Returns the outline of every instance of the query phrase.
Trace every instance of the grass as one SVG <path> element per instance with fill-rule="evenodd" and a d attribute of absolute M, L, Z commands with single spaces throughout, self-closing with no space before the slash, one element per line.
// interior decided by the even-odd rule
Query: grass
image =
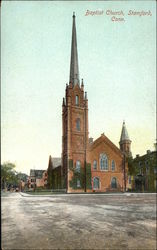
<path fill-rule="evenodd" d="M 56 192 L 51 190 L 37 190 L 33 191 L 24 191 L 24 193 L 32 195 L 50 195 L 59 194 L 63 194 L 66 192 L 58 192 L 60 191 Z"/>
<path fill-rule="evenodd" d="M 32 191 L 33 192 L 23 192 L 31 195 L 49 195 L 47 194 L 52 195 L 57 193 L 49 192 L 39 192 L 41 191 L 36 192 Z"/>

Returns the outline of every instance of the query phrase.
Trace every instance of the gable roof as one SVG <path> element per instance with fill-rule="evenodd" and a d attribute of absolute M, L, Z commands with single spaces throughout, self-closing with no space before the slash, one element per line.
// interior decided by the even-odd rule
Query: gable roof
<path fill-rule="evenodd" d="M 108 137 L 103 134 L 105 133 L 101 134 L 101 136 L 94 141 L 90 146 L 89 148 L 91 149 L 94 148 L 102 142 L 104 142 L 108 145 L 115 151 L 120 155 L 122 156 L 123 154 L 121 150 L 112 142 L 110 141 Z"/>
<path fill-rule="evenodd" d="M 61 165 L 61 158 L 59 157 L 52 157 L 53 167 L 54 168 L 55 168 Z"/>
<path fill-rule="evenodd" d="M 31 169 L 30 172 L 30 176 L 33 176 L 39 179 L 41 179 L 43 174 L 46 170 L 41 170 Z"/>
<path fill-rule="evenodd" d="M 61 166 L 61 158 L 59 157 L 52 157 L 50 154 L 49 158 L 48 167 L 48 171 L 51 171 L 56 168 L 60 166 Z"/>

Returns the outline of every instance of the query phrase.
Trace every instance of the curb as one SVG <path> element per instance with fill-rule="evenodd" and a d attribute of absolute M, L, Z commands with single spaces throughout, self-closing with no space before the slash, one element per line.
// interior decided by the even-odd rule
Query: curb
<path fill-rule="evenodd" d="M 124 193 L 93 193 L 95 194 L 87 193 L 74 193 L 58 194 L 54 194 L 52 193 L 51 195 L 47 194 L 43 195 L 26 194 L 26 193 L 19 192 L 19 194 L 23 197 L 30 197 L 28 198 L 35 197 L 50 197 L 48 198 L 57 197 L 73 196 L 77 197 L 75 196 L 94 196 L 92 195 L 97 196 L 128 196 L 145 195 L 157 195 L 157 193 L 126 193 L 128 192 Z"/>

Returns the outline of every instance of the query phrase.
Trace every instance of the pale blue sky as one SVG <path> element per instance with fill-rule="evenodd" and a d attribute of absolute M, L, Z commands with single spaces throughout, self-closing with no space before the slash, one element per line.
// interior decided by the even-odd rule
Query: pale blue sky
<path fill-rule="evenodd" d="M 156 1 L 132 1 L 86 2 L 78 1 L 74 2 L 28 1 L 7 1 L 2 3 L 2 39 L 1 43 L 2 67 L 2 161 L 11 161 L 16 163 L 18 171 L 29 173 L 30 168 L 47 169 L 49 155 L 56 156 L 61 156 L 62 126 L 62 99 L 65 93 L 65 85 L 69 80 L 72 22 L 72 12 L 76 12 L 76 21 L 80 78 L 84 78 L 85 89 L 88 95 L 89 111 L 89 134 L 95 139 L 103 133 L 118 146 L 120 137 L 123 119 L 125 120 L 129 135 L 132 142 L 132 151 L 133 155 L 145 153 L 147 149 L 153 150 L 153 144 L 156 138 L 155 107 L 156 47 Z M 111 16 L 105 15 L 108 9 L 115 11 L 123 10 L 125 14 L 125 22 L 111 22 Z M 127 16 L 129 10 L 140 11 L 151 11 L 152 16 Z M 85 16 L 86 10 L 103 10 L 104 14 L 100 16 Z"/>

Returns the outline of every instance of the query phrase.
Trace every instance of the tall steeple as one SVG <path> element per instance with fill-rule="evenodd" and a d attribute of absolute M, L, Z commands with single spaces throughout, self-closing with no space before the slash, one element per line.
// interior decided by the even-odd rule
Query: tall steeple
<path fill-rule="evenodd" d="M 73 86 L 77 84 L 79 85 L 80 84 L 79 81 L 79 70 L 78 61 L 77 44 L 76 30 L 75 19 L 75 14 L 73 11 L 73 21 L 72 34 L 71 51 L 71 55 L 70 72 L 70 77 L 69 81 L 72 83 L 72 87 Z"/>
<path fill-rule="evenodd" d="M 75 189 L 72 183 L 76 184 L 76 179 L 74 173 L 72 169 L 74 169 L 79 165 L 83 169 L 84 167 L 84 180 L 77 180 L 81 182 L 80 183 L 77 192 L 83 192 L 83 189 L 86 193 L 86 167 L 88 154 L 88 103 L 87 94 L 84 93 L 84 86 L 83 79 L 79 83 L 79 72 L 78 63 L 77 44 L 76 33 L 75 18 L 75 14 L 73 13 L 72 35 L 71 50 L 70 76 L 69 82 L 66 86 L 65 95 L 65 99 L 63 99 L 62 112 L 62 171 L 61 171 L 63 178 L 63 185 L 67 190 L 67 192 L 75 192 Z"/>
<path fill-rule="evenodd" d="M 122 152 L 128 154 L 126 155 L 131 156 L 131 141 L 128 134 L 125 123 L 125 121 L 123 121 L 122 130 L 119 145 L 120 143 L 120 148 Z"/>

